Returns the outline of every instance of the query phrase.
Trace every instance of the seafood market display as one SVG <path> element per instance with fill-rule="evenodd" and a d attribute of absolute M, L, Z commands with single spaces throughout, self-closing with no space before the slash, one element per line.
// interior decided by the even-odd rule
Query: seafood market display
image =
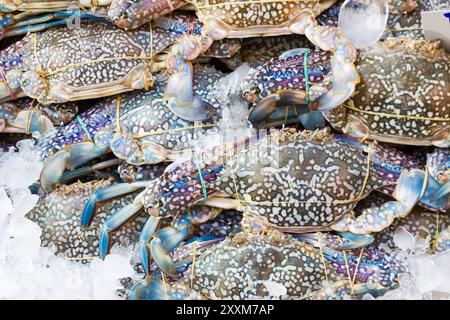
<path fill-rule="evenodd" d="M 450 299 L 450 56 L 442 40 L 428 40 L 420 17 L 424 10 L 450 17 L 449 0 L 350 0 L 288 0 L 252 1 L 128 0 L 64 1 L 0 0 L 0 285 L 0 299 L 34 298 L 179 299 L 309 299 Z"/>

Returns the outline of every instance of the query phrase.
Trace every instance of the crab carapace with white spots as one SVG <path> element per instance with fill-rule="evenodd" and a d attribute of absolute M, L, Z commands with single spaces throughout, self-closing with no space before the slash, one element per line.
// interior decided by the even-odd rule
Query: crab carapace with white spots
<path fill-rule="evenodd" d="M 33 103 L 32 99 L 25 98 L 9 102 L 0 103 L 0 133 L 29 133 L 37 132 L 43 134 L 57 126 L 68 123 L 70 121 L 75 117 L 78 112 L 78 107 L 76 103 L 72 102 L 68 102 L 63 104 L 44 106 Z"/>
<path fill-rule="evenodd" d="M 147 277 L 134 285 L 128 294 L 128 299 L 230 299 L 234 300 L 270 298 L 293 299 L 306 299 L 314 297 L 317 291 L 321 289 L 325 280 L 336 282 L 347 281 L 348 274 L 354 275 L 354 287 L 357 292 L 373 292 L 373 290 L 384 293 L 388 290 L 396 287 L 398 283 L 393 282 L 398 276 L 399 272 L 408 272 L 408 267 L 392 254 L 384 255 L 374 250 L 368 251 L 360 259 L 357 267 L 358 253 L 348 252 L 344 262 L 344 252 L 324 246 L 319 248 L 306 242 L 299 241 L 288 235 L 273 230 L 266 232 L 242 232 L 228 237 L 223 241 L 207 249 L 192 262 L 189 269 L 184 272 L 184 277 L 170 285 L 165 284 L 153 277 Z M 275 297 L 270 289 L 271 285 L 285 288 L 285 293 Z"/>
<path fill-rule="evenodd" d="M 67 257 L 87 261 L 99 255 L 98 248 L 99 231 L 98 224 L 103 224 L 111 212 L 133 202 L 133 195 L 131 195 L 110 201 L 98 206 L 94 220 L 96 223 L 92 227 L 86 226 L 81 226 L 80 221 L 83 208 L 86 203 L 91 197 L 94 191 L 100 188 L 111 185 L 111 182 L 107 180 L 101 181 L 92 181 L 85 183 L 78 182 L 70 185 L 61 185 L 51 193 L 42 196 L 35 207 L 25 216 L 39 225 L 42 229 L 41 242 L 41 246 L 48 246 L 53 245 L 56 250 L 55 254 L 63 254 Z M 137 242 L 139 238 L 139 231 L 145 223 L 145 216 L 138 217 L 112 236 L 115 242 L 122 245 L 130 245 Z"/>
<path fill-rule="evenodd" d="M 439 42 L 431 42 L 424 40 L 413 40 L 405 38 L 392 38 L 360 52 L 356 63 L 361 79 L 352 98 L 342 106 L 326 112 L 325 116 L 334 128 L 343 130 L 345 134 L 364 139 L 371 139 L 391 143 L 422 146 L 433 145 L 441 147 L 450 147 L 450 55 L 439 47 Z"/>
<path fill-rule="evenodd" d="M 361 234 L 381 231 L 390 225 L 395 218 L 406 216 L 417 202 L 435 210 L 443 210 L 447 207 L 448 189 L 431 175 L 426 175 L 421 164 L 413 158 L 397 150 L 376 143 L 365 145 L 345 137 L 330 135 L 327 130 L 312 132 L 297 132 L 293 130 L 283 130 L 259 139 L 255 135 L 234 145 L 220 145 L 188 160 L 171 164 L 159 178 L 145 183 L 147 187 L 136 199 L 133 204 L 116 212 L 105 227 L 103 252 L 109 246 L 108 233 L 120 227 L 121 221 L 132 218 L 133 214 L 143 208 L 151 215 L 142 236 L 151 240 L 150 249 L 154 260 L 166 274 L 174 274 L 175 270 L 167 254 L 186 236 L 186 232 L 193 219 L 189 212 L 192 206 L 198 204 L 221 209 L 235 209 L 252 215 L 263 228 L 292 233 L 335 230 Z M 364 198 L 373 190 L 385 190 L 394 187 L 394 201 L 389 201 L 377 208 L 365 210 L 359 217 L 354 218 L 352 212 L 358 201 Z M 85 209 L 86 217 L 90 216 L 98 199 L 129 192 L 136 187 L 142 188 L 143 183 L 122 185 L 122 190 L 103 190 Z M 169 229 L 158 229 L 158 225 L 164 217 L 175 217 L 176 225 Z M 197 223 L 216 217 L 220 213 L 212 209 L 210 214 L 203 214 L 202 219 L 194 218 Z M 142 264 L 147 265 L 148 252 L 146 247 L 141 253 Z M 433 198 L 438 192 L 440 197 Z"/>
<path fill-rule="evenodd" d="M 52 189 L 55 183 L 59 182 L 66 169 L 72 170 L 91 160 L 98 158 L 102 154 L 112 151 L 116 157 L 134 165 L 155 164 L 171 160 L 193 147 L 192 143 L 198 139 L 200 135 L 219 130 L 215 125 L 221 118 L 223 105 L 214 92 L 215 82 L 224 74 L 212 67 L 197 64 L 194 92 L 202 101 L 207 102 L 211 118 L 203 122 L 200 126 L 196 127 L 190 113 L 176 116 L 167 106 L 163 98 L 163 89 L 167 79 L 166 75 L 158 74 L 153 90 L 147 92 L 143 91 L 114 97 L 109 97 L 100 101 L 90 109 L 80 114 L 78 118 L 43 137 L 39 144 L 45 164 L 40 180 L 42 188 L 47 191 Z M 120 117 L 116 116 L 119 109 Z M 86 131 L 90 132 L 88 137 Z"/>
<path fill-rule="evenodd" d="M 242 39 L 241 48 L 237 54 L 230 58 L 224 58 L 220 59 L 229 69 L 234 70 L 238 68 L 241 64 L 245 63 L 254 68 L 266 63 L 270 61 L 274 57 L 276 57 L 289 50 L 299 48 L 312 48 L 313 46 L 306 38 L 298 35 L 284 35 L 286 36 L 254 38 L 250 38 Z"/>
<path fill-rule="evenodd" d="M 149 89 L 153 84 L 152 74 L 165 68 L 164 53 L 184 31 L 182 24 L 174 22 L 182 20 L 186 24 L 189 16 L 180 14 L 175 16 L 161 17 L 155 26 L 145 26 L 128 32 L 104 23 L 83 22 L 80 28 L 71 30 L 66 26 L 51 28 L 45 31 L 31 34 L 1 52 L 0 64 L 5 72 L 5 82 L 0 83 L 0 99 L 29 96 L 42 104 L 59 103 L 70 101 L 104 97 L 138 89 Z M 223 53 L 224 47 L 212 51 L 215 56 Z M 232 45 L 225 48 L 235 51 L 239 48 Z"/>
<path fill-rule="evenodd" d="M 331 60 L 331 54 L 325 51 L 306 48 L 296 48 L 284 52 L 276 59 L 272 59 L 264 64 L 251 69 L 242 84 L 242 92 L 251 109 L 249 120 L 255 128 L 268 127 L 301 122 L 306 129 L 316 129 L 325 126 L 322 114 L 318 111 L 311 111 L 310 105 L 332 87 Z"/>

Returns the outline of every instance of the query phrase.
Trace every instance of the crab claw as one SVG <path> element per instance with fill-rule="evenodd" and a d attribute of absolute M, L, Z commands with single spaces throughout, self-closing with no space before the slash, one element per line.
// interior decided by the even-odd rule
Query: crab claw
<path fill-rule="evenodd" d="M 202 296 L 186 286 L 181 284 L 176 284 L 171 287 L 168 283 L 164 283 L 160 280 L 153 277 L 147 277 L 142 280 L 137 282 L 130 290 L 126 299 L 133 300 L 191 300 L 195 300 L 204 299 Z"/>
<path fill-rule="evenodd" d="M 96 144 L 91 141 L 83 141 L 85 142 L 76 143 L 68 146 L 56 153 L 47 160 L 40 176 L 40 181 L 42 189 L 46 192 L 52 191 L 56 183 L 60 182 L 66 169 L 72 170 L 87 162 L 100 156 L 105 150 L 100 149 Z"/>
<path fill-rule="evenodd" d="M 117 229 L 135 216 L 138 212 L 142 210 L 143 206 L 140 197 L 138 196 L 133 203 L 126 206 L 121 209 L 115 213 L 109 218 L 105 222 L 103 226 L 100 234 L 99 245 L 99 252 L 101 259 L 105 258 L 109 251 L 111 246 L 110 241 L 111 236 L 111 232 Z"/>
<path fill-rule="evenodd" d="M 98 203 L 106 201 L 115 198 L 128 194 L 132 193 L 140 189 L 145 188 L 147 182 L 136 182 L 134 183 L 127 183 L 113 184 L 103 188 L 98 189 L 94 192 L 89 200 L 86 204 L 83 210 L 81 222 L 81 226 L 87 226 L 90 222 L 95 211 L 95 209 Z"/>
<path fill-rule="evenodd" d="M 44 133 L 53 128 L 54 128 L 52 122 L 49 118 L 38 111 L 23 110 L 19 112 L 14 120 L 6 120 L 6 126 L 3 132 L 9 132 L 30 133 L 35 132 Z"/>
<path fill-rule="evenodd" d="M 178 216 L 174 226 L 164 228 L 153 234 L 153 239 L 150 243 L 150 248 L 151 256 L 158 267 L 165 273 L 172 277 L 177 277 L 176 267 L 169 254 L 183 241 L 189 232 L 190 222 L 188 214 L 186 213 Z M 149 270 L 148 262 L 141 258 L 141 261 L 146 271 Z"/>
<path fill-rule="evenodd" d="M 445 185 L 441 186 L 437 192 L 434 195 L 431 199 L 433 202 L 438 200 L 446 196 L 450 193 L 450 182 L 447 182 Z"/>
<path fill-rule="evenodd" d="M 168 158 L 169 152 L 168 150 L 160 145 L 150 141 L 142 141 L 137 138 L 130 137 L 131 136 L 115 132 L 110 145 L 111 150 L 118 158 L 126 160 L 127 163 L 135 165 L 156 164 L 163 162 Z"/>
<path fill-rule="evenodd" d="M 407 170 L 402 171 L 393 194 L 396 201 L 389 201 L 379 207 L 375 207 L 364 210 L 362 214 L 355 219 L 349 222 L 348 229 L 350 232 L 360 234 L 364 233 L 377 232 L 381 231 L 390 225 L 395 218 L 405 217 L 412 209 L 421 198 L 424 191 L 425 174 L 422 170 L 413 169 L 409 171 Z"/>
<path fill-rule="evenodd" d="M 214 113 L 213 107 L 205 101 L 193 95 L 193 76 L 192 63 L 189 61 L 185 62 L 180 58 L 174 58 L 179 61 L 174 62 L 176 71 L 171 75 L 168 81 L 165 93 L 165 98 L 168 103 L 168 108 L 179 117 L 188 121 L 202 121 L 210 119 Z"/>
<path fill-rule="evenodd" d="M 304 105 L 308 104 L 308 99 L 307 95 L 305 91 L 289 90 L 281 90 L 276 93 L 268 96 L 262 99 L 253 109 L 249 114 L 248 118 L 254 127 L 259 128 L 264 125 L 265 121 L 271 117 L 278 109 L 278 107 L 282 106 L 291 105 Z"/>
<path fill-rule="evenodd" d="M 318 98 L 318 101 L 316 109 L 323 112 L 334 108 L 342 104 L 353 95 L 356 85 L 360 82 L 360 78 L 355 66 L 351 63 L 341 61 L 334 56 L 332 60 L 333 83 L 332 88 L 324 94 Z"/>
<path fill-rule="evenodd" d="M 149 253 L 148 244 L 152 238 L 153 235 L 158 228 L 161 220 L 159 217 L 150 216 L 150 217 L 146 222 L 140 234 L 138 246 L 141 264 L 145 271 L 148 275 L 150 271 L 149 264 Z"/>
<path fill-rule="evenodd" d="M 127 298 L 130 300 L 164 300 L 168 299 L 167 291 L 163 283 L 159 280 L 155 278 L 151 277 L 147 277 L 133 285 L 128 294 Z"/>

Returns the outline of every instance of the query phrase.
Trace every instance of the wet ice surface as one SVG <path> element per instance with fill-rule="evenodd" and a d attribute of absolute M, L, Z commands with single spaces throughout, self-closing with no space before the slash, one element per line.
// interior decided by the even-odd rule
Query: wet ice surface
<path fill-rule="evenodd" d="M 364 49 L 376 43 L 382 35 L 386 26 L 389 9 L 387 0 L 346 0 L 341 8 L 339 16 L 339 27 L 343 32 L 347 39 L 351 41 L 358 49 Z M 355 25 L 360 27 L 356 28 L 355 29 Z"/>
<path fill-rule="evenodd" d="M 37 224 L 24 217 L 33 207 L 38 200 L 38 196 L 31 194 L 28 186 L 37 180 L 42 166 L 39 162 L 37 150 L 33 146 L 31 140 L 23 140 L 18 143 L 18 152 L 12 151 L 0 154 L 0 299 L 117 299 L 116 290 L 120 288 L 119 278 L 129 276 L 134 272 L 129 262 L 131 257 L 130 250 L 114 248 L 104 261 L 96 258 L 90 264 L 84 265 L 61 256 L 55 256 L 51 248 L 40 247 L 40 240 L 41 230 Z"/>

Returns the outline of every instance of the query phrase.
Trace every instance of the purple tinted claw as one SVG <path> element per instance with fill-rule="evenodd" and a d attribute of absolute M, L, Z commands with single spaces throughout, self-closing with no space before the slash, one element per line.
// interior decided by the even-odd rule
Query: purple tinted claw
<path fill-rule="evenodd" d="M 188 214 L 183 214 L 178 216 L 174 225 L 169 227 L 164 228 L 154 233 L 150 246 L 151 256 L 160 269 L 165 273 L 172 277 L 176 277 L 177 276 L 175 264 L 169 254 L 180 243 L 185 239 L 189 231 L 190 223 Z"/>

